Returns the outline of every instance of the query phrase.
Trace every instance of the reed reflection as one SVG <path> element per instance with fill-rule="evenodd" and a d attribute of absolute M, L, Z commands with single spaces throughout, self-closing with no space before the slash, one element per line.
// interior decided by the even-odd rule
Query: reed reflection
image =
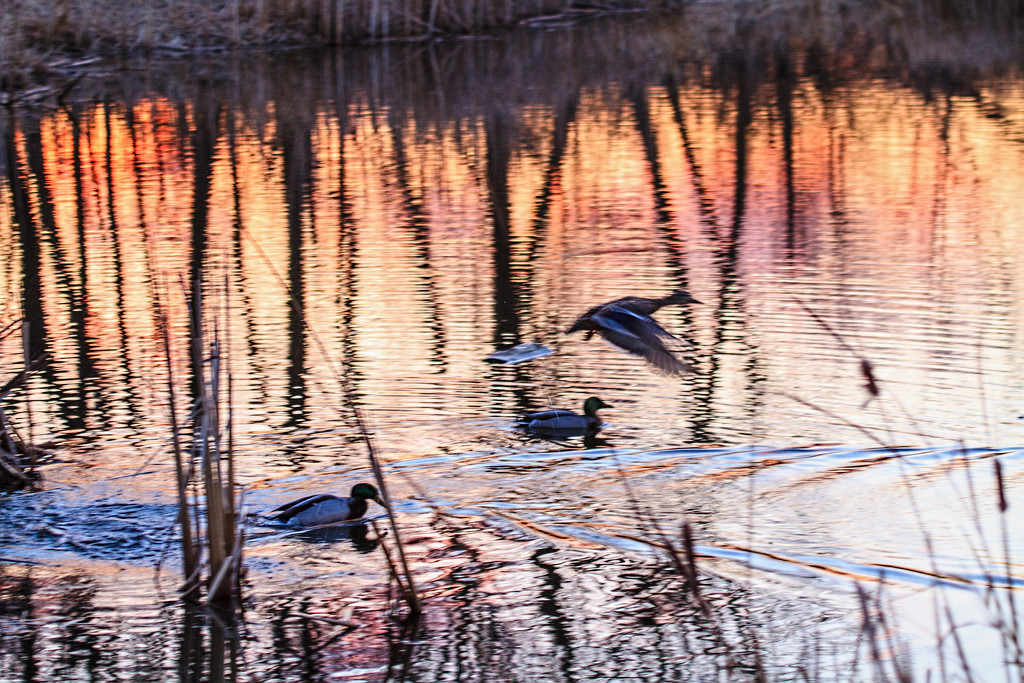
<path fill-rule="evenodd" d="M 498 110 L 485 119 L 486 173 L 486 184 L 493 235 L 492 253 L 494 261 L 494 341 L 496 349 L 521 344 L 519 288 L 513 276 L 508 176 L 511 151 L 511 123 L 507 113 Z"/>
<path fill-rule="evenodd" d="M 714 325 L 710 350 L 708 357 L 709 370 L 695 379 L 693 392 L 697 403 L 702 408 L 695 412 L 692 422 L 693 435 L 697 442 L 713 439 L 717 408 L 716 394 L 723 370 L 722 361 L 732 350 L 731 346 L 736 341 L 743 341 L 742 327 L 744 322 L 742 282 L 739 270 L 747 194 L 747 156 L 748 136 L 752 118 L 752 75 L 749 71 L 748 58 L 744 55 L 738 55 L 724 67 L 727 81 L 735 88 L 735 114 L 733 147 L 734 167 L 732 175 L 733 195 L 730 225 L 720 227 L 712 214 L 705 212 L 707 219 L 714 227 L 716 250 L 715 265 L 717 269 L 718 292 L 715 298 Z M 757 353 L 749 355 L 750 363 L 756 363 Z M 684 120 L 685 113 L 680 111 L 676 119 L 680 122 Z M 753 391 L 750 399 L 756 401 L 757 392 Z"/>
<path fill-rule="evenodd" d="M 90 318 L 89 295 L 89 285 L 86 230 L 88 221 L 85 197 L 85 165 L 83 159 L 83 132 L 82 128 L 83 108 L 78 105 L 72 105 L 67 113 L 71 123 L 75 216 L 78 267 L 77 286 L 71 289 L 74 299 L 70 307 L 70 326 L 75 342 L 77 362 L 77 393 L 67 398 L 68 414 L 72 416 L 69 426 L 72 431 L 82 431 L 87 428 L 90 403 L 101 400 L 102 392 L 95 392 L 94 381 L 98 376 L 92 340 L 87 333 Z M 134 133 L 134 125 L 129 128 Z"/>
<path fill-rule="evenodd" d="M 415 248 L 418 261 L 415 265 L 422 278 L 423 295 L 426 299 L 426 311 L 424 323 L 431 331 L 433 346 L 431 363 L 437 367 L 436 373 L 444 373 L 447 364 L 446 355 L 446 334 L 443 314 L 431 252 L 430 216 L 426 212 L 423 197 L 418 195 L 414 189 L 411 178 L 414 171 L 406 153 L 404 124 L 392 110 L 388 123 L 391 134 L 395 160 L 395 172 L 407 224 Z"/>
<path fill-rule="evenodd" d="M 114 148 L 113 132 L 111 120 L 113 108 L 109 102 L 105 102 L 102 110 L 104 131 L 104 160 L 106 187 L 106 223 L 110 232 L 110 250 L 112 258 L 112 274 L 114 282 L 115 312 L 117 322 L 118 340 L 116 353 L 118 358 L 122 377 L 112 383 L 126 387 L 136 386 L 137 382 L 133 377 L 131 365 L 131 351 L 129 341 L 129 318 L 125 292 L 126 269 L 125 260 L 122 254 L 122 239 L 117 210 L 115 208 L 121 187 L 115 187 L 114 175 L 115 165 L 113 161 Z M 125 426 L 129 429 L 137 428 L 135 423 L 139 415 L 136 392 L 128 390 L 124 402 L 127 408 L 128 418 Z M 125 187 L 129 192 L 131 187 Z"/>
<path fill-rule="evenodd" d="M 186 281 L 190 296 L 190 342 L 187 348 L 193 348 L 197 342 L 199 331 L 203 329 L 206 304 L 204 297 L 206 261 L 208 257 L 210 197 L 214 152 L 219 134 L 220 107 L 207 96 L 198 99 L 195 103 L 193 130 L 187 136 L 191 144 L 192 166 L 192 190 L 190 220 L 190 246 L 189 269 Z M 191 384 L 193 401 L 202 395 L 201 374 L 194 361 L 191 372 Z M 193 358 L 205 357 L 205 349 L 199 349 L 197 353 L 191 354 Z"/>
<path fill-rule="evenodd" d="M 35 620 L 35 610 L 33 602 L 36 587 L 30 571 L 19 568 L 0 566 L 0 614 L 4 620 L 4 627 L 0 632 L 0 667 L 7 672 L 10 679 L 28 682 L 38 680 L 40 652 L 37 647 L 40 637 Z"/>
<path fill-rule="evenodd" d="M 288 416 L 286 426 L 293 429 L 303 426 L 307 419 L 306 355 L 307 345 L 304 314 L 306 310 L 305 259 L 304 236 L 308 219 L 311 231 L 313 224 L 313 209 L 310 199 L 313 156 L 309 127 L 304 116 L 295 116 L 281 121 L 278 137 L 282 152 L 287 218 L 288 251 L 287 284 L 290 303 L 288 318 Z"/>
<path fill-rule="evenodd" d="M 59 600 L 59 617 L 64 620 L 59 639 L 63 646 L 59 657 L 60 665 L 57 674 L 60 679 L 71 680 L 82 673 L 94 681 L 103 676 L 107 662 L 103 651 L 106 644 L 97 627 L 95 599 L 99 589 L 95 580 L 90 577 L 73 575 L 64 579 Z"/>
<path fill-rule="evenodd" d="M 897 278 L 899 271 L 878 271 L 892 218 L 877 210 L 866 220 L 864 187 L 881 187 L 866 164 L 883 135 L 903 136 L 888 146 L 916 150 L 919 190 L 901 199 L 906 214 L 933 216 L 914 225 L 925 237 L 901 253 L 907 282 L 949 243 L 940 241 L 963 197 L 950 196 L 950 167 L 991 153 L 985 143 L 955 147 L 980 126 L 1005 140 L 1013 133 L 995 93 L 960 119 L 955 95 L 972 91 L 961 75 L 926 70 L 909 83 L 891 82 L 888 101 L 928 122 L 936 138 L 909 135 L 872 105 L 876 84 L 843 64 L 870 65 L 865 45 L 840 60 L 835 50 L 764 46 L 751 27 L 750 52 L 725 51 L 700 64 L 610 59 L 632 46 L 583 30 L 572 45 L 541 34 L 499 46 L 437 45 L 427 50 L 309 54 L 239 61 L 237 79 L 261 82 L 262 88 L 233 90 L 199 84 L 118 100 L 106 93 L 92 108 L 79 104 L 41 120 L 25 115 L 4 129 L 10 224 L 18 229 L 17 289 L 23 291 L 33 352 L 59 350 L 48 380 L 60 399 L 49 408 L 62 429 L 136 430 L 152 411 L 144 402 L 149 296 L 138 296 L 136 258 L 149 264 L 141 280 L 187 281 L 193 297 L 231 282 L 232 314 L 243 331 L 232 338 L 242 400 L 268 429 L 289 433 L 346 419 L 314 388 L 334 383 L 312 353 L 310 323 L 355 382 L 355 394 L 390 418 L 401 394 L 415 417 L 444 400 L 452 416 L 509 415 L 569 399 L 561 394 L 614 384 L 633 401 L 653 401 L 650 413 L 679 417 L 662 440 L 707 442 L 750 438 L 749 418 L 787 411 L 766 394 L 770 384 L 800 383 L 767 359 L 787 354 L 786 335 L 814 344 L 814 324 L 789 325 L 781 291 L 816 287 L 814 278 Z M 654 294 L 680 287 L 692 290 L 713 308 L 673 313 L 683 335 L 694 337 L 704 374 L 672 388 L 623 360 L 561 339 L 562 321 L 593 303 L 629 293 Z M 543 363 L 487 369 L 477 363 L 487 352 L 526 341 L 544 341 L 560 351 Z M 978 171 L 975 180 L 995 198 L 1016 162 L 1001 156 L 999 171 Z M 1004 315 L 977 319 L 977 334 L 998 335 L 1019 323 Z M 406 376 L 451 375 L 456 386 L 380 371 L 400 358 Z M 658 32 L 648 34 L 652 54 L 665 56 L 673 43 Z M 908 308 L 920 305 L 902 281 L 893 283 Z M 546 63 L 587 63 L 580 71 L 545 70 Z M 899 361 L 925 356 L 912 338 Z M 848 119 L 862 118 L 862 140 L 850 138 Z M 873 325 L 868 307 L 859 306 L 856 325 Z M 388 250 L 397 234 L 410 248 Z M 498 87 L 519 82 L 537 82 L 529 88 Z"/>
<path fill-rule="evenodd" d="M 185 683 L 236 681 L 244 673 L 239 629 L 245 626 L 240 614 L 211 607 L 201 608 L 194 604 L 182 603 L 180 607 L 181 612 L 180 635 L 177 665 L 178 682 Z"/>
<path fill-rule="evenodd" d="M 67 279 L 66 261 L 60 256 L 58 239 L 54 229 L 53 205 L 42 161 L 40 120 L 36 117 L 30 117 L 22 133 L 25 142 L 24 151 L 27 163 L 21 162 L 22 154 L 15 140 L 15 125 L 3 125 L 4 148 L 1 155 L 6 163 L 7 178 L 11 199 L 9 210 L 12 224 L 18 235 L 11 234 L 12 242 L 16 241 L 20 251 L 20 279 L 6 287 L 9 292 L 20 291 L 17 304 L 8 308 L 8 315 L 16 314 L 18 307 L 24 320 L 21 346 L 12 367 L 27 363 L 29 359 L 49 359 L 51 352 L 51 343 L 43 307 L 44 278 L 43 244 L 48 242 L 56 254 L 56 267 L 64 293 L 71 291 L 72 284 Z M 44 396 L 55 397 L 67 387 L 58 383 L 58 374 L 51 363 L 45 362 L 39 373 L 44 385 Z M 10 412 L 21 413 L 23 407 L 31 438 L 32 421 L 29 408 L 19 405 Z M 68 411 L 61 411 L 56 417 L 74 425 L 73 416 L 69 417 Z M 34 213 L 30 203 L 32 194 L 37 198 L 38 213 Z M 16 277 L 11 269 L 12 280 Z"/>

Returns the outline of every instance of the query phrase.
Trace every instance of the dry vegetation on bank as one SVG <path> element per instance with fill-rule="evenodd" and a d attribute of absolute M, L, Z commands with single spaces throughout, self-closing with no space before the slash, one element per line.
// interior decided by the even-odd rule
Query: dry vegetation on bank
<path fill-rule="evenodd" d="M 723 0 L 503 0 L 174 0 L 146 0 L 136 3 L 116 3 L 109 0 L 30 0 L 0 4 L 0 105 L 63 100 L 101 56 L 117 54 L 191 54 L 229 49 L 292 46 L 346 45 L 389 40 L 422 40 L 492 33 L 523 25 L 558 26 L 596 16 L 618 13 L 714 13 L 723 21 L 775 31 L 779 42 L 787 41 L 788 18 L 798 17 L 801 25 L 860 25 L 877 28 L 924 17 L 946 21 L 983 22 L 1005 29 L 1024 25 L 1024 0 Z"/>
<path fill-rule="evenodd" d="M 173 2 L 151 0 L 135 3 L 114 3 L 109 0 L 36 0 L 4 3 L 0 12 L 0 94 L 67 80 L 84 58 L 102 54 L 147 51 L 191 52 L 242 46 L 351 44 L 372 41 L 476 34 L 535 20 L 561 21 L 602 13 L 682 7 L 683 0 L 603 0 L 596 2 L 573 0 L 184 0 Z"/>

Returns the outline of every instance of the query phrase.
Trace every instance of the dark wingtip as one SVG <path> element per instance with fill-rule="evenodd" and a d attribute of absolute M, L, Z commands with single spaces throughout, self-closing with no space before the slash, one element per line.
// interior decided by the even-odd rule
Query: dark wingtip
<path fill-rule="evenodd" d="M 565 334 L 569 334 L 574 332 L 584 330 L 583 324 L 586 319 L 584 318 L 580 318 L 575 321 L 570 327 L 566 329 Z"/>

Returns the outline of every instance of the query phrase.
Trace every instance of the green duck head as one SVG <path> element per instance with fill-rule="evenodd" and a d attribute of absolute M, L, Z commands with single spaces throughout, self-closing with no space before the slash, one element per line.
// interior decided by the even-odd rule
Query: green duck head
<path fill-rule="evenodd" d="M 592 396 L 585 400 L 583 407 L 585 415 L 590 416 L 596 416 L 597 409 L 605 408 L 609 408 L 613 407 L 605 403 L 599 397 Z"/>
<path fill-rule="evenodd" d="M 352 487 L 350 494 L 351 498 L 373 500 L 384 508 L 388 507 L 379 494 L 378 490 L 373 485 L 366 483 L 359 483 Z"/>

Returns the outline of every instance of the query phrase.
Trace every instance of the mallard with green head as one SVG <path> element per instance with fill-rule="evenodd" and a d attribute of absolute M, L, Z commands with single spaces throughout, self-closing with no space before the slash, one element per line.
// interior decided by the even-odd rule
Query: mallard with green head
<path fill-rule="evenodd" d="M 314 494 L 291 502 L 272 511 L 271 518 L 284 523 L 301 526 L 314 526 L 362 518 L 368 508 L 368 501 L 372 500 L 383 507 L 388 508 L 375 486 L 367 483 L 359 483 L 352 487 L 349 497 L 341 497 L 330 494 Z"/>
<path fill-rule="evenodd" d="M 684 290 L 678 290 L 669 296 L 660 298 L 626 297 L 592 307 L 578 318 L 566 332 L 586 331 L 586 340 L 596 333 L 612 344 L 634 355 L 640 356 L 656 368 L 668 374 L 675 375 L 695 372 L 692 366 L 676 357 L 666 346 L 666 340 L 682 348 L 691 346 L 662 328 L 649 314 L 668 304 L 700 303 Z"/>
<path fill-rule="evenodd" d="M 567 409 L 552 409 L 527 414 L 520 423 L 524 427 L 530 431 L 538 433 L 577 432 L 581 433 L 599 430 L 603 420 L 597 415 L 597 411 L 602 408 L 612 408 L 598 397 L 592 396 L 585 400 L 582 415 Z"/>

